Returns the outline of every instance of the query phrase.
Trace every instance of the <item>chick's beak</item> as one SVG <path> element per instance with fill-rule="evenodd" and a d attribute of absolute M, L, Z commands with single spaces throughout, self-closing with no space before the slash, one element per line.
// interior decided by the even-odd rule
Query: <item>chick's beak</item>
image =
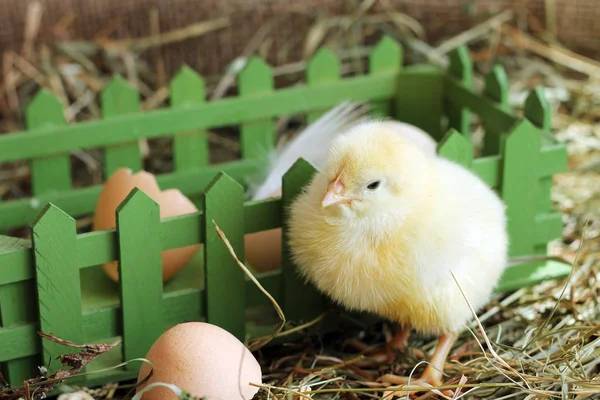
<path fill-rule="evenodd" d="M 339 204 L 350 203 L 352 199 L 342 194 L 345 188 L 343 184 L 337 179 L 329 184 L 327 191 L 322 200 L 321 206 L 322 209 L 330 206 Z"/>

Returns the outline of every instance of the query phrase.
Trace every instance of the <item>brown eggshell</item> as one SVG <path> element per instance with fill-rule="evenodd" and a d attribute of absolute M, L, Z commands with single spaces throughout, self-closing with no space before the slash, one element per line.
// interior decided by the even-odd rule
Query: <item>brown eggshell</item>
<path fill-rule="evenodd" d="M 282 249 L 282 231 L 280 227 L 274 229 L 246 234 L 244 240 L 246 262 L 251 265 L 254 270 L 258 272 L 263 272 L 280 269 L 282 264 L 281 247 Z M 277 190 L 268 197 L 274 197 L 281 196 L 281 190 Z"/>
<path fill-rule="evenodd" d="M 159 204 L 160 208 L 160 217 L 162 218 L 196 212 L 197 208 L 178 190 L 171 189 L 161 192 L 154 175 L 143 170 L 133 175 L 130 169 L 122 168 L 116 171 L 105 183 L 97 203 L 93 224 L 93 230 L 113 229 L 116 225 L 116 217 L 115 212 L 117 208 L 135 186 Z M 169 280 L 189 262 L 201 245 L 195 245 L 187 247 L 169 250 L 162 253 L 163 273 L 163 281 Z M 103 269 L 113 281 L 118 282 L 118 263 L 114 261 L 103 265 Z"/>
<path fill-rule="evenodd" d="M 156 340 L 146 356 L 153 365 L 153 374 L 147 382 L 137 388 L 137 393 L 151 383 L 158 382 L 172 384 L 198 398 L 237 400 L 250 400 L 260 389 L 249 384 L 262 384 L 262 372 L 259 364 L 250 351 L 234 336 L 220 327 L 202 322 L 187 322 L 175 326 L 167 331 Z M 158 386 L 144 393 L 141 400 L 175 400 L 179 397 L 169 388 Z M 151 369 L 149 364 L 143 362 L 138 375 L 138 383 L 147 377 Z"/>

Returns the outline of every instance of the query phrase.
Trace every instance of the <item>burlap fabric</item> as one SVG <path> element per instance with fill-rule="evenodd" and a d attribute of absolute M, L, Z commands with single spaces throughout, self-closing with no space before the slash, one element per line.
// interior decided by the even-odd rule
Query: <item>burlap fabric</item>
<path fill-rule="evenodd" d="M 204 74 L 220 73 L 244 48 L 256 31 L 274 16 L 290 6 L 299 5 L 306 10 L 323 10 L 331 14 L 345 13 L 345 0 L 41 0 L 44 5 L 43 30 L 47 34 L 49 28 L 71 11 L 75 18 L 73 25 L 78 37 L 89 39 L 112 21 L 119 21 L 115 37 L 142 37 L 150 34 L 149 9 L 153 7 L 159 10 L 161 31 L 167 31 L 193 23 L 227 15 L 233 20 L 231 27 L 212 32 L 205 36 L 166 46 L 161 50 L 167 63 L 167 71 L 169 75 L 183 63 L 190 65 Z M 493 12 L 512 7 L 525 7 L 543 23 L 545 0 L 388 0 L 387 3 L 418 20 L 426 27 L 430 38 L 434 39 L 440 36 L 460 32 L 469 21 L 469 15 L 464 11 L 468 4 L 473 4 L 477 12 Z M 558 15 L 557 28 L 561 42 L 579 51 L 588 52 L 600 49 L 600 0 L 556 0 Z M 19 46 L 23 37 L 23 27 L 28 0 L 4 0 L 0 18 L 0 44 L 2 48 Z M 299 35 L 304 36 L 310 28 L 313 18 L 299 14 L 292 14 L 276 27 L 272 45 L 273 55 L 278 48 Z M 302 46 L 295 46 L 295 50 L 290 55 L 293 61 L 300 59 Z M 383 4 L 376 4 L 372 12 L 383 10 Z"/>

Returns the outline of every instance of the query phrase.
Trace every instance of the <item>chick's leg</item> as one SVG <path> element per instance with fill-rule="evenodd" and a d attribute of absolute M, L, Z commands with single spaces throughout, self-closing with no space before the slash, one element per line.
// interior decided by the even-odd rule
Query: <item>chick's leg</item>
<path fill-rule="evenodd" d="M 442 334 L 439 338 L 438 343 L 434 352 L 430 359 L 430 363 L 419 378 L 411 378 L 410 381 L 411 386 L 427 384 L 433 386 L 440 386 L 444 383 L 442 379 L 443 373 L 444 365 L 447 358 L 453 345 L 457 339 L 458 335 L 454 334 Z M 378 379 L 381 381 L 397 385 L 404 385 L 409 383 L 409 377 L 398 376 L 391 374 L 387 374 Z"/>
<path fill-rule="evenodd" d="M 371 362 L 384 363 L 391 363 L 394 361 L 395 357 L 393 350 L 396 349 L 402 351 L 406 349 L 408 343 L 408 339 L 410 335 L 411 327 L 408 325 L 399 325 L 395 327 L 395 331 L 393 336 L 384 346 L 371 350 L 367 350 L 367 345 L 360 343 L 354 343 L 354 346 L 360 351 L 364 351 L 366 355 Z"/>

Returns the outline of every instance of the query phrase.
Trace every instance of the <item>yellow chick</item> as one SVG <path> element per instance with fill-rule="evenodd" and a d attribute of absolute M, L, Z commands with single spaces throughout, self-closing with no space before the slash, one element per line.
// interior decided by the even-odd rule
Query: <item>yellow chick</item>
<path fill-rule="evenodd" d="M 454 274 L 472 306 L 477 309 L 486 304 L 507 263 L 508 238 L 506 228 L 505 206 L 499 197 L 482 181 L 466 168 L 431 153 L 431 148 L 423 145 L 406 135 L 399 135 L 389 122 L 369 121 L 356 124 L 332 141 L 323 167 L 290 207 L 289 242 L 292 256 L 301 276 L 335 301 L 350 310 L 374 313 L 399 324 L 401 328 L 388 345 L 400 349 L 405 347 L 411 328 L 421 333 L 439 335 L 438 343 L 429 364 L 419 378 L 411 378 L 411 384 L 441 385 L 443 368 L 449 353 L 459 334 L 473 316 L 450 271 Z M 408 378 L 386 375 L 387 383 L 406 384 Z"/>

